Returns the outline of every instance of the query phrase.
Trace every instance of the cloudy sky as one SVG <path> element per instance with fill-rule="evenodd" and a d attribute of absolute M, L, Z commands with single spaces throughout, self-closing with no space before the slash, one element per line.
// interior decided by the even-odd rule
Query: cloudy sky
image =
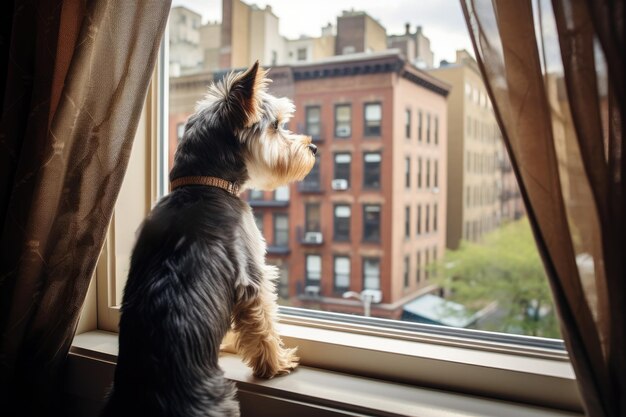
<path fill-rule="evenodd" d="M 297 38 L 301 35 L 317 36 L 321 35 L 321 27 L 330 22 L 335 24 L 337 16 L 344 10 L 354 9 L 363 10 L 376 19 L 387 29 L 388 34 L 403 34 L 405 23 L 410 23 L 413 29 L 418 25 L 423 26 L 423 32 L 431 41 L 431 46 L 435 54 L 436 64 L 442 59 L 454 61 L 455 49 L 466 49 L 473 52 L 466 26 L 463 17 L 459 0 L 317 0 L 313 1 L 291 0 L 243 0 L 249 4 L 255 3 L 261 7 L 269 4 L 280 21 L 279 32 L 290 39 Z M 221 21 L 221 10 L 222 0 L 173 0 L 173 6 L 183 5 L 203 15 L 203 21 Z"/>

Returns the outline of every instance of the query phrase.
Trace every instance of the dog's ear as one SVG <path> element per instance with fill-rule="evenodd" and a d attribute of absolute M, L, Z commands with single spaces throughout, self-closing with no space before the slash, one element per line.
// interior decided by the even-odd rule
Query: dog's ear
<path fill-rule="evenodd" d="M 259 121 L 261 117 L 260 96 L 265 91 L 268 81 L 265 77 L 267 72 L 259 67 L 258 60 L 246 71 L 230 74 L 221 81 L 211 87 L 205 99 L 198 103 L 196 110 L 211 109 L 210 116 L 214 122 L 227 126 L 234 131 L 247 127 Z"/>

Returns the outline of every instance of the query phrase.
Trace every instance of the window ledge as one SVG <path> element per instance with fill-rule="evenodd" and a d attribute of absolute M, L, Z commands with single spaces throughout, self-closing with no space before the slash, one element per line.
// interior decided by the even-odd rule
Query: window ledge
<path fill-rule="evenodd" d="M 274 416 L 303 415 L 314 415 L 333 416 L 361 414 L 387 416 L 452 417 L 489 417 L 494 416 L 531 417 L 582 416 L 580 414 L 505 401 L 498 401 L 480 397 L 397 383 L 330 371 L 302 365 L 290 375 L 269 380 L 262 380 L 252 377 L 250 369 L 234 354 L 222 353 L 219 365 L 224 369 L 226 377 L 237 383 L 243 415 L 270 415 Z M 101 331 L 92 331 L 76 336 L 70 353 L 69 364 L 68 392 L 75 398 L 83 398 L 100 403 L 111 381 L 94 380 L 93 365 L 107 368 L 103 374 L 111 378 L 117 355 L 117 334 Z M 261 409 L 259 403 L 265 404 Z"/>

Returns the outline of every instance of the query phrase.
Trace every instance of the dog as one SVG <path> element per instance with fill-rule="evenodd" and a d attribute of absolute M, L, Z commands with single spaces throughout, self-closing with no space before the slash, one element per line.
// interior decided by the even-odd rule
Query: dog
<path fill-rule="evenodd" d="M 246 188 L 270 190 L 305 177 L 314 165 L 316 149 L 309 136 L 294 134 L 283 127 L 296 109 L 288 98 L 277 98 L 267 93 L 268 78 L 257 62 L 245 72 L 233 72 L 210 86 L 206 97 L 197 104 L 195 112 L 187 121 L 182 139 L 177 148 L 170 176 L 171 192 L 158 202 L 141 226 L 133 252 L 122 304 L 119 331 L 119 352 L 113 385 L 103 412 L 103 416 L 239 416 L 235 385 L 226 379 L 218 363 L 220 345 L 229 328 L 234 331 L 236 349 L 256 377 L 268 378 L 289 373 L 298 363 L 295 350 L 284 347 L 275 327 L 277 306 L 275 293 L 276 267 L 265 264 L 265 242 L 256 225 L 250 206 L 237 195 Z"/>

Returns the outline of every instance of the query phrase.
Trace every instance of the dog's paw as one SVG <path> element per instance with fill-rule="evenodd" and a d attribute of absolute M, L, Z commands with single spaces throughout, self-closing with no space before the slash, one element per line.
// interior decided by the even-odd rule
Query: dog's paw
<path fill-rule="evenodd" d="M 255 377 L 267 379 L 288 374 L 298 366 L 299 359 L 296 355 L 296 349 L 288 349 L 282 348 L 273 358 L 267 358 L 252 369 Z"/>

